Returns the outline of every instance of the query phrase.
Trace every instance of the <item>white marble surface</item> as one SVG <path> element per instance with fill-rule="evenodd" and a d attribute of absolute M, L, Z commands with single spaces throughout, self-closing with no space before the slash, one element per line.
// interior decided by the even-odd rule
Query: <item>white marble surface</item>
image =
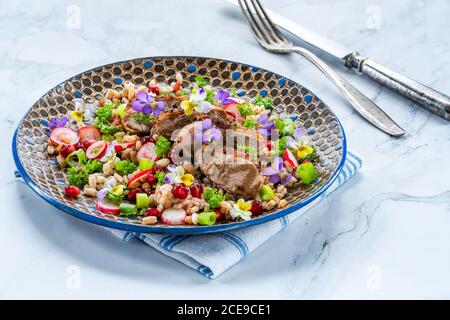
<path fill-rule="evenodd" d="M 450 126 L 447 122 L 336 65 L 337 69 L 389 112 L 410 134 L 396 141 L 368 125 L 351 109 L 322 75 L 299 57 L 272 55 L 258 48 L 235 10 L 221 0 L 171 1 L 82 1 L 23 1 L 0 1 L 0 41 L 1 153 L 0 188 L 1 212 L 0 235 L 2 262 L 0 266 L 0 298 L 240 298 L 450 298 L 450 165 Z M 61 81 L 79 72 L 104 63 L 143 56 L 171 54 L 217 56 L 265 67 L 299 81 L 314 92 L 333 108 L 343 122 L 351 148 L 365 157 L 364 169 L 345 189 L 337 193 L 216 280 L 210 281 L 184 266 L 135 241 L 124 243 L 94 226 L 63 214 L 43 201 L 22 183 L 15 181 L 10 144 L 14 129 L 24 113 L 39 96 Z M 450 3 L 445 0 L 347 0 L 343 1 L 321 0 L 265 0 L 266 5 L 326 35 L 444 92 L 450 93 L 450 19 Z M 367 29 L 367 8 L 375 4 L 382 15 L 378 30 Z M 69 29 L 73 25 L 73 3 L 82 11 L 80 29 Z M 71 285 L 71 270 L 80 270 L 80 287 Z"/>

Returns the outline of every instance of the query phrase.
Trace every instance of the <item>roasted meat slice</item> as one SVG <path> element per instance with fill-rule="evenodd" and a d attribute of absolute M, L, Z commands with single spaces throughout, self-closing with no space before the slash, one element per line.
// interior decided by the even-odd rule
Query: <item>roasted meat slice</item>
<path fill-rule="evenodd" d="M 250 161 L 246 159 L 246 155 L 235 150 L 225 149 L 225 152 L 213 152 L 209 155 L 204 155 L 208 151 L 208 147 L 203 150 L 203 162 L 200 166 L 201 172 L 222 189 L 228 193 L 247 198 L 252 197 L 252 198 L 256 197 L 261 186 L 262 182 L 261 176 L 256 165 Z"/>
<path fill-rule="evenodd" d="M 123 127 L 129 132 L 135 134 L 142 136 L 147 135 L 149 135 L 151 126 L 152 125 L 152 121 L 148 122 L 140 122 L 136 120 L 135 115 L 137 114 L 135 111 L 131 110 L 129 111 L 128 111 L 124 118 L 122 122 Z"/>
<path fill-rule="evenodd" d="M 180 129 L 181 129 L 187 125 L 192 123 L 206 118 L 210 118 L 217 127 L 225 129 L 234 127 L 234 120 L 227 115 L 226 112 L 221 109 L 217 108 L 213 108 L 210 112 L 206 114 L 193 112 L 195 113 L 190 115 L 186 115 L 183 110 L 178 110 L 167 112 L 161 115 L 154 124 L 151 131 L 153 136 L 155 134 L 162 135 L 173 140 L 175 140 Z"/>

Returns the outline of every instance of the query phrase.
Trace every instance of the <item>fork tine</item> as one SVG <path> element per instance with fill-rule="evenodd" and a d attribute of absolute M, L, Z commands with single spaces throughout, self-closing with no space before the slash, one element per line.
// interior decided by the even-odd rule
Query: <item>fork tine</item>
<path fill-rule="evenodd" d="M 275 35 L 279 40 L 284 42 L 289 41 L 279 30 L 273 23 L 264 8 L 261 4 L 259 0 L 252 0 L 254 6 L 257 12 L 263 13 L 262 14 L 264 18 L 261 20 L 265 20 L 269 24 L 269 28 L 271 31 L 271 33 Z"/>
<path fill-rule="evenodd" d="M 252 33 L 258 42 L 263 46 L 270 44 L 271 40 L 268 39 L 266 35 L 261 29 L 254 17 L 250 9 L 246 0 L 238 0 L 238 2 L 249 26 Z"/>
<path fill-rule="evenodd" d="M 270 38 L 274 43 L 282 41 L 276 37 L 276 35 L 271 28 L 267 23 L 267 19 L 264 18 L 262 13 L 258 7 L 259 3 L 255 3 L 255 1 L 254 0 L 250 0 L 251 3 L 254 10 L 253 9 L 252 14 L 254 11 L 254 14 L 259 22 L 259 24 L 263 30 L 267 38 Z M 248 0 L 243 0 L 246 1 Z"/>

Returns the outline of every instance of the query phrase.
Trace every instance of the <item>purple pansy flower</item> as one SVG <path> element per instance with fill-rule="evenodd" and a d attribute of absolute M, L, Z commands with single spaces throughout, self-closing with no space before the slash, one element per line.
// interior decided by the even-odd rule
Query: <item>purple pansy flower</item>
<path fill-rule="evenodd" d="M 212 141 L 216 141 L 222 139 L 222 132 L 217 128 L 213 127 L 212 120 L 207 118 L 198 123 L 198 124 L 195 128 L 195 141 L 201 141 L 202 144 L 208 144 L 212 142 Z"/>
<path fill-rule="evenodd" d="M 271 136 L 271 132 L 275 129 L 275 126 L 274 121 L 269 121 L 269 116 L 265 113 L 261 115 L 258 120 L 259 126 L 259 131 L 263 136 L 267 137 Z"/>
<path fill-rule="evenodd" d="M 230 95 L 231 94 L 227 91 L 223 90 L 217 90 L 216 92 L 216 96 L 214 100 L 220 102 L 222 106 L 224 106 L 228 104 L 234 103 L 236 102 L 232 99 L 229 99 Z"/>
<path fill-rule="evenodd" d="M 293 137 L 290 136 L 286 137 L 286 144 L 289 148 L 294 149 L 298 149 L 298 148 L 306 143 L 307 137 L 305 136 L 306 130 L 302 128 L 298 128 L 294 130 Z"/>
<path fill-rule="evenodd" d="M 288 173 L 284 167 L 284 163 L 282 158 L 280 157 L 275 157 L 273 160 L 272 165 L 271 167 L 267 167 L 262 169 L 262 174 L 269 177 L 269 181 L 275 184 L 279 182 L 284 185 L 290 181 L 292 177 L 292 174 Z"/>
<path fill-rule="evenodd" d="M 48 121 L 48 128 L 45 130 L 47 135 L 50 135 L 50 133 L 53 129 L 66 126 L 66 125 L 68 121 L 68 117 L 66 116 L 62 116 L 61 118 L 57 118 L 57 117 L 51 119 L 49 123 Z"/>
<path fill-rule="evenodd" d="M 145 92 L 140 92 L 136 93 L 136 99 L 133 101 L 132 106 L 133 110 L 138 111 L 136 112 L 141 112 L 147 115 L 152 114 L 156 116 L 160 115 L 164 110 L 165 105 L 163 101 L 155 101 L 153 97 L 149 94 Z"/>

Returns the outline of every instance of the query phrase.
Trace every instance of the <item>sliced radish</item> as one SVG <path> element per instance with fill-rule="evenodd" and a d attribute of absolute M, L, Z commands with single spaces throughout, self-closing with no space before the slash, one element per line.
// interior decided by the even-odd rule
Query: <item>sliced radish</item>
<path fill-rule="evenodd" d="M 53 129 L 50 134 L 50 138 L 51 142 L 57 145 L 74 145 L 74 146 L 79 142 L 79 138 L 76 132 L 73 130 L 69 128 L 63 127 L 60 127 Z"/>
<path fill-rule="evenodd" d="M 154 169 L 149 169 L 147 170 L 146 170 L 138 172 L 131 177 L 128 181 L 128 185 L 130 186 L 136 181 L 142 178 L 145 178 L 150 174 L 154 173 Z"/>
<path fill-rule="evenodd" d="M 236 103 L 232 103 L 225 105 L 224 108 L 225 111 L 233 114 L 235 118 L 238 123 L 242 123 L 244 120 L 244 118 L 239 111 L 237 107 L 240 104 Z"/>
<path fill-rule="evenodd" d="M 118 214 L 121 212 L 120 207 L 109 201 L 105 199 L 102 199 L 97 202 L 96 207 L 99 211 L 103 213 L 114 214 Z"/>
<path fill-rule="evenodd" d="M 149 143 L 144 144 L 141 148 L 137 154 L 136 158 L 138 163 L 142 158 L 146 158 L 149 159 L 153 161 L 156 160 L 157 156 L 156 151 L 155 144 L 151 142 L 147 142 Z"/>
<path fill-rule="evenodd" d="M 283 158 L 290 164 L 293 169 L 296 169 L 298 166 L 299 165 L 298 162 L 295 157 L 290 150 L 286 149 L 285 149 L 283 153 Z"/>
<path fill-rule="evenodd" d="M 89 159 L 96 159 L 100 158 L 104 155 L 107 148 L 107 142 L 105 141 L 98 141 L 91 144 L 86 151 L 86 157 Z"/>
<path fill-rule="evenodd" d="M 182 209 L 169 208 L 164 211 L 161 216 L 161 220 L 164 224 L 171 225 L 178 225 L 185 224 L 186 212 Z"/>
<path fill-rule="evenodd" d="M 132 142 L 128 143 L 119 143 L 115 145 L 115 151 L 118 152 L 119 152 L 125 149 L 133 147 L 136 145 L 136 142 Z"/>
<path fill-rule="evenodd" d="M 79 129 L 78 133 L 81 143 L 87 143 L 91 144 L 94 142 L 101 140 L 101 134 L 99 130 L 96 127 L 92 126 L 87 126 L 80 129 Z"/>

